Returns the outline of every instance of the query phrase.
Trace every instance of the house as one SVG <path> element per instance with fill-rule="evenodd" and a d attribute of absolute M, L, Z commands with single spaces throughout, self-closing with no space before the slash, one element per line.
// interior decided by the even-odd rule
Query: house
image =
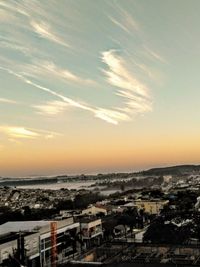
<path fill-rule="evenodd" d="M 93 246 L 94 245 L 98 245 L 101 243 L 103 236 L 102 223 L 101 219 L 91 218 L 82 218 L 80 221 L 80 230 L 81 236 L 86 248 L 89 248 Z"/>
<path fill-rule="evenodd" d="M 73 216 L 64 220 L 60 221 L 30 221 L 8 222 L 0 226 L 0 264 L 5 263 L 10 260 L 16 260 L 20 262 L 28 267 L 46 266 L 51 264 L 52 259 L 52 255 L 54 252 L 54 258 L 56 262 L 62 261 L 63 258 L 67 259 L 72 257 L 80 252 L 80 247 L 81 247 L 78 236 L 80 232 L 80 226 L 79 222 L 74 222 Z M 12 266 L 18 266 L 17 264 Z"/>
<path fill-rule="evenodd" d="M 80 214 L 85 215 L 91 215 L 96 216 L 97 214 L 101 214 L 101 213 L 105 215 L 107 215 L 107 209 L 103 206 L 98 206 L 92 205 L 87 208 L 81 211 L 83 212 Z"/>
<path fill-rule="evenodd" d="M 139 210 L 143 209 L 146 212 L 150 214 L 154 214 L 155 215 L 159 214 L 161 210 L 162 210 L 164 206 L 168 204 L 169 201 L 167 200 L 161 200 L 157 199 L 151 200 L 146 200 L 138 199 L 134 201 L 134 204 L 137 208 Z"/>

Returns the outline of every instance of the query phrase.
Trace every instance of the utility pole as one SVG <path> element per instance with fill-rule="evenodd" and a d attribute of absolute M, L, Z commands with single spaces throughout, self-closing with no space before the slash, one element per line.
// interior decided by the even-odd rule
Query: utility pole
<path fill-rule="evenodd" d="M 19 236 L 17 240 L 17 251 L 18 249 L 17 254 L 18 254 L 17 256 L 19 261 L 23 266 L 25 263 L 25 252 L 24 241 L 24 237 L 21 231 L 19 232 Z"/>
<path fill-rule="evenodd" d="M 50 226 L 51 228 L 51 267 L 56 267 L 57 255 L 57 222 L 51 222 Z"/>

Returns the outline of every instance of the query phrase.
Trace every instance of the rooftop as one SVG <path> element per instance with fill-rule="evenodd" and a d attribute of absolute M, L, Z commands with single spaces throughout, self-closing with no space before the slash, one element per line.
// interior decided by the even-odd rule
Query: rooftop
<path fill-rule="evenodd" d="M 36 231 L 40 228 L 46 225 L 50 224 L 51 221 L 45 221 L 41 220 L 43 221 L 22 221 L 8 222 L 1 225 L 0 226 L 0 235 L 4 235 L 10 233 L 23 231 L 21 232 L 31 232 Z"/>

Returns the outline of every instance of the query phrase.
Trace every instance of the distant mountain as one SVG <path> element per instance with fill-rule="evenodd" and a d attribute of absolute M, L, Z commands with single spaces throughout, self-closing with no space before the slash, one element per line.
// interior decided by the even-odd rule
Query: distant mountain
<path fill-rule="evenodd" d="M 166 167 L 154 168 L 144 171 L 140 172 L 144 175 L 182 175 L 190 173 L 200 173 L 200 165 L 179 165 L 177 166 L 172 166 Z"/>

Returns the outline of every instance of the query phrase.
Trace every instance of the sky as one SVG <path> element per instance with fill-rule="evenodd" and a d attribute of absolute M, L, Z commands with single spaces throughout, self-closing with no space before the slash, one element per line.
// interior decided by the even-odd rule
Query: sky
<path fill-rule="evenodd" d="M 136 171 L 153 167 L 181 164 L 200 164 L 200 109 L 199 105 L 200 93 L 200 60 L 200 0 L 191 0 L 72 0 L 0 0 L 0 176 L 22 176 Z"/>

